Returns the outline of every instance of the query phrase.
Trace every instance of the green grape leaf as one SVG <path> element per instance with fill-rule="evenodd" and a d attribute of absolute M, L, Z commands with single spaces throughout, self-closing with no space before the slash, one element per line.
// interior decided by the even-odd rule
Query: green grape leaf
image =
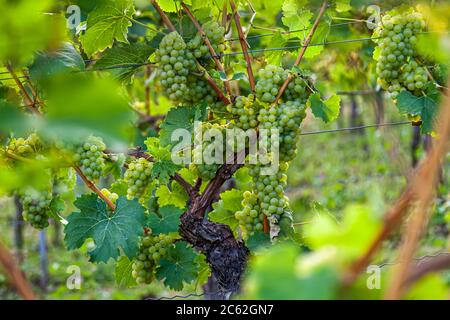
<path fill-rule="evenodd" d="M 262 248 L 269 248 L 271 245 L 270 235 L 261 231 L 257 232 L 256 232 L 250 236 L 246 242 L 246 245 L 251 251 L 255 251 Z"/>
<path fill-rule="evenodd" d="M 410 92 L 405 90 L 400 93 L 397 97 L 397 108 L 402 114 L 419 115 L 422 121 L 421 130 L 423 134 L 432 133 L 435 120 L 437 113 L 438 105 L 433 95 L 422 96 L 420 97 L 415 96 Z"/>
<path fill-rule="evenodd" d="M 281 60 L 285 52 L 284 50 L 273 50 L 265 52 L 265 56 L 268 62 L 268 63 L 278 65 L 281 63 Z M 285 47 L 287 43 L 287 39 L 285 38 L 281 32 L 277 32 L 270 40 L 270 46 L 276 47 L 277 48 L 281 48 Z"/>
<path fill-rule="evenodd" d="M 168 0 L 158 0 L 157 2 L 163 11 L 168 12 L 177 12 L 177 8 L 179 11 L 181 8 L 180 1 Z M 187 1 L 183 1 L 185 4 L 190 5 L 192 1 L 188 0 Z"/>
<path fill-rule="evenodd" d="M 308 101 L 308 105 L 311 109 L 314 116 L 321 119 L 326 123 L 328 123 L 334 120 L 338 117 L 340 110 L 340 96 L 336 95 L 331 96 L 328 100 L 324 101 L 321 98 L 320 93 L 315 93 L 310 96 Z"/>
<path fill-rule="evenodd" d="M 127 195 L 128 185 L 123 179 L 119 179 L 117 180 L 111 184 L 111 187 L 109 188 L 110 192 L 112 192 L 117 194 L 120 196 L 125 196 Z"/>
<path fill-rule="evenodd" d="M 181 209 L 183 209 L 186 207 L 186 203 L 188 199 L 188 197 L 186 193 L 179 192 L 179 189 L 175 189 L 175 191 L 173 187 L 171 192 L 167 186 L 168 185 L 162 185 L 156 190 L 155 194 L 158 198 L 158 205 L 162 207 L 165 206 L 169 205 L 173 205 Z M 171 185 L 174 186 L 174 184 Z"/>
<path fill-rule="evenodd" d="M 60 197 L 62 196 L 57 195 L 52 198 L 49 208 L 50 216 L 56 221 L 66 224 L 67 222 L 65 219 L 60 216 L 60 213 L 64 211 L 66 207 L 64 200 Z"/>
<path fill-rule="evenodd" d="M 107 49 L 100 59 L 95 63 L 94 70 L 108 70 L 120 81 L 126 84 L 131 82 L 135 73 L 143 64 L 147 63 L 149 56 L 156 50 L 149 45 L 142 43 L 135 43 L 131 44 L 120 44 L 109 49 Z"/>
<path fill-rule="evenodd" d="M 304 57 L 307 58 L 312 58 L 316 56 L 322 52 L 325 46 L 321 45 L 317 45 L 320 44 L 325 43 L 327 38 L 330 31 L 331 21 L 329 18 L 328 21 L 321 21 L 318 26 L 317 29 L 314 34 L 311 41 L 311 46 L 308 46 L 308 47 L 305 52 Z"/>
<path fill-rule="evenodd" d="M 143 233 L 143 228 L 145 224 L 145 209 L 135 200 L 130 201 L 121 196 L 116 203 L 116 209 L 112 215 L 108 212 L 105 203 L 94 194 L 84 195 L 77 199 L 74 204 L 80 211 L 72 213 L 67 219 L 68 223 L 65 227 L 65 241 L 69 251 L 81 247 L 87 239 L 92 238 L 95 244 L 95 249 L 89 252 L 90 260 L 94 262 L 106 262 L 111 258 L 116 259 L 120 254 L 120 248 L 130 258 L 134 258 L 138 252 L 138 242 L 139 238 Z"/>
<path fill-rule="evenodd" d="M 160 208 L 159 211 L 159 216 L 155 214 L 150 214 L 147 220 L 147 226 L 151 228 L 153 234 L 168 233 L 174 232 L 178 232 L 178 228 L 180 223 L 180 216 L 185 212 L 181 209 L 172 205 L 168 205 Z"/>
<path fill-rule="evenodd" d="M 170 178 L 180 169 L 180 166 L 175 164 L 171 161 L 162 160 L 154 163 L 152 169 L 152 178 L 155 179 L 159 179 L 161 183 L 168 183 Z"/>
<path fill-rule="evenodd" d="M 98 51 L 102 51 L 107 48 L 112 46 L 114 40 L 126 43 L 128 43 L 127 36 L 128 29 L 132 24 L 131 20 L 135 12 L 133 0 L 108 0 L 89 13 L 87 21 L 87 28 L 85 33 L 80 40 L 87 55 L 91 56 Z"/>
<path fill-rule="evenodd" d="M 352 0 L 336 0 L 336 11 L 340 13 L 345 12 L 347 12 L 351 10 L 352 8 L 350 4 L 350 1 Z"/>
<path fill-rule="evenodd" d="M 174 290 L 179 291 L 183 289 L 183 283 L 190 283 L 195 280 L 199 271 L 199 267 L 195 260 L 197 255 L 191 247 L 184 241 L 180 241 L 175 244 L 175 246 L 169 249 L 166 257 L 162 258 L 156 271 L 156 275 L 159 280 L 163 280 L 165 285 Z"/>
<path fill-rule="evenodd" d="M 285 26 L 289 28 L 290 31 L 299 30 L 307 28 L 310 26 L 310 21 L 314 14 L 310 10 L 306 9 L 305 10 L 308 0 L 287 0 L 283 2 L 282 10 L 283 14 L 282 21 Z"/>
<path fill-rule="evenodd" d="M 220 196 L 220 200 L 213 204 L 213 210 L 207 215 L 211 221 L 228 225 L 232 230 L 236 230 L 238 226 L 238 221 L 235 217 L 235 212 L 242 209 L 243 192 L 236 189 L 224 191 Z"/>
<path fill-rule="evenodd" d="M 133 261 L 131 260 L 126 256 L 121 256 L 116 263 L 115 272 L 115 280 L 118 287 L 123 288 L 127 288 L 132 287 L 136 285 L 136 281 L 132 275 L 132 269 Z"/>
<path fill-rule="evenodd" d="M 207 104 L 201 104 L 192 108 L 188 107 L 180 107 L 170 110 L 162 124 L 160 126 L 161 129 L 160 134 L 160 140 L 162 145 L 166 146 L 170 145 L 174 143 L 171 139 L 172 134 L 175 130 L 182 129 L 187 130 L 192 133 L 194 128 L 194 121 L 201 121 L 205 120 L 207 113 Z"/>
<path fill-rule="evenodd" d="M 29 68 L 30 77 L 36 84 L 40 85 L 44 81 L 48 81 L 49 77 L 52 77 L 56 74 L 67 73 L 75 71 L 81 71 L 85 69 L 85 64 L 83 59 L 71 43 L 65 43 L 61 49 L 53 52 L 40 52 L 36 54 L 34 62 Z"/>

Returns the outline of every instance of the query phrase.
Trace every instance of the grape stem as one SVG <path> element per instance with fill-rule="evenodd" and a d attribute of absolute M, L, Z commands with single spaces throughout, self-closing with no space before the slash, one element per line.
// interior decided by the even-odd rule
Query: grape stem
<path fill-rule="evenodd" d="M 152 0 L 151 2 L 152 4 L 159 14 L 162 20 L 164 25 L 172 32 L 176 31 L 176 29 L 167 16 L 158 4 L 156 0 Z"/>
<path fill-rule="evenodd" d="M 19 89 L 20 90 L 23 97 L 26 105 L 32 112 L 36 114 L 40 114 L 39 110 L 36 108 L 35 103 L 19 79 L 10 63 L 6 63 L 5 66 L 8 71 L 12 77 Z"/>
<path fill-rule="evenodd" d="M 218 70 L 224 73 L 225 73 L 225 70 L 222 64 L 218 58 L 214 49 L 211 44 L 211 43 L 206 34 L 197 20 L 191 12 L 184 2 L 182 2 L 181 5 L 197 29 L 203 39 L 206 46 L 207 46 L 214 61 Z M 230 94 L 231 97 L 231 88 L 228 80 L 223 82 L 226 90 L 229 96 Z"/>
<path fill-rule="evenodd" d="M 248 52 L 248 44 L 245 38 L 244 32 L 243 32 L 240 20 L 240 16 L 237 10 L 236 3 L 232 0 L 230 0 L 230 5 L 232 9 L 237 31 L 239 36 L 239 40 L 242 48 L 243 54 L 245 58 L 247 67 L 247 72 L 249 80 L 250 86 L 252 92 L 255 92 L 255 81 L 251 64 L 251 60 L 250 56 Z"/>
<path fill-rule="evenodd" d="M 319 25 L 320 21 L 324 14 L 328 5 L 328 1 L 326 0 L 325 0 L 322 5 L 320 9 L 319 13 L 314 23 L 312 28 L 309 33 L 294 64 L 294 66 L 298 66 L 302 60 L 307 49 L 311 41 L 313 36 Z M 293 79 L 294 75 L 293 73 L 289 73 L 288 77 L 287 78 L 282 85 L 274 102 L 273 105 L 276 105 L 286 89 L 292 79 Z"/>
<path fill-rule="evenodd" d="M 89 189 L 90 189 L 95 193 L 103 200 L 105 201 L 105 202 L 112 211 L 115 211 L 116 207 L 109 199 L 109 198 L 104 195 L 97 187 L 94 183 L 87 178 L 82 171 L 78 166 L 73 166 L 74 169 Z"/>

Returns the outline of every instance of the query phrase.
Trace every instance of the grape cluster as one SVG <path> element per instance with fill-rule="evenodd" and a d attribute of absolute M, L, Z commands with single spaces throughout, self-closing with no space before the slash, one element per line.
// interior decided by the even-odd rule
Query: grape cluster
<path fill-rule="evenodd" d="M 260 107 L 255 98 L 251 93 L 248 97 L 241 96 L 237 97 L 235 103 L 227 105 L 227 111 L 233 115 L 233 119 L 232 124 L 229 128 L 237 128 L 245 130 L 257 128 L 258 124 L 258 115 Z"/>
<path fill-rule="evenodd" d="M 101 190 L 102 194 L 106 196 L 113 204 L 115 204 L 119 197 L 117 193 L 112 192 L 109 190 L 105 188 L 104 188 L 102 189 Z"/>
<path fill-rule="evenodd" d="M 74 148 L 75 155 L 74 153 L 73 159 L 76 165 L 80 167 L 82 171 L 86 176 L 89 179 L 94 181 L 99 179 L 102 173 L 105 168 L 105 157 L 104 153 L 106 146 L 103 141 L 101 137 L 89 136 L 84 144 L 76 145 Z"/>
<path fill-rule="evenodd" d="M 159 47 L 155 52 L 155 60 L 158 64 L 157 72 L 159 79 L 159 83 L 162 88 L 169 99 L 176 103 L 181 103 L 190 105 L 201 101 L 212 102 L 216 99 L 214 93 L 205 80 L 193 74 L 197 71 L 195 58 L 193 54 L 188 48 L 182 37 L 178 33 L 174 31 L 165 36 L 161 41 Z"/>
<path fill-rule="evenodd" d="M 280 67 L 272 65 L 267 65 L 266 67 L 258 71 L 258 80 L 256 84 L 256 92 L 257 98 L 261 101 L 269 104 L 274 102 L 284 81 L 288 78 L 290 72 Z M 284 101 L 300 101 L 305 104 L 308 99 L 311 91 L 309 80 L 304 77 L 300 74 L 293 74 L 293 78 L 288 85 L 282 96 Z"/>
<path fill-rule="evenodd" d="M 155 236 L 151 235 L 145 235 L 141 240 L 139 249 L 139 253 L 132 265 L 132 275 L 138 284 L 150 284 L 154 278 L 155 269 L 160 259 L 166 255 L 169 248 L 173 245 L 175 238 L 174 236 L 165 234 L 160 234 Z"/>
<path fill-rule="evenodd" d="M 129 163 L 126 171 L 124 175 L 124 182 L 128 185 L 127 194 L 127 198 L 131 200 L 132 199 L 137 198 L 142 199 L 148 186 L 151 182 L 151 178 L 153 165 L 151 162 L 144 158 L 138 158 Z"/>
<path fill-rule="evenodd" d="M 248 191 L 245 191 L 243 195 L 244 198 L 242 202 L 243 209 L 235 213 L 235 217 L 238 221 L 244 239 L 251 235 L 256 231 L 262 231 L 264 223 L 264 214 L 262 213 L 260 204 L 256 193 Z"/>
<path fill-rule="evenodd" d="M 380 52 L 376 67 L 376 71 L 378 75 L 378 82 L 384 89 L 389 91 L 395 100 L 400 91 L 405 90 L 414 91 L 423 87 L 427 77 L 424 73 L 425 70 L 414 61 L 415 55 L 414 45 L 417 43 L 417 34 L 425 30 L 425 22 L 421 14 L 417 12 L 406 12 L 395 16 L 386 15 L 382 18 L 382 22 L 375 32 L 376 38 L 375 40 L 378 44 Z"/>
<path fill-rule="evenodd" d="M 41 150 L 43 146 L 41 141 L 37 134 L 31 133 L 26 139 L 22 138 L 12 138 L 9 142 L 7 147 L 7 151 L 13 154 L 23 157 L 29 157 L 35 154 Z"/>
<path fill-rule="evenodd" d="M 284 162 L 280 162 L 278 171 L 268 175 L 264 175 L 262 171 L 263 166 L 259 164 L 250 166 L 249 170 L 249 174 L 252 178 L 252 187 L 258 198 L 261 208 L 261 212 L 267 216 L 275 215 L 282 215 L 288 204 L 288 200 L 284 194 L 284 190 L 287 184 L 287 177 L 286 173 L 288 168 L 288 164 Z"/>
<path fill-rule="evenodd" d="M 288 76 L 289 72 L 280 67 L 273 65 L 267 65 L 266 67 L 258 71 L 258 80 L 255 87 L 256 93 L 257 98 L 261 101 L 266 103 L 270 103 L 274 102 L 281 86 Z"/>
<path fill-rule="evenodd" d="M 40 230 L 50 226 L 48 221 L 50 208 L 49 207 L 52 200 L 52 195 L 51 191 L 40 191 L 33 189 L 29 189 L 20 194 L 19 198 L 23 208 L 23 213 L 24 219 L 30 223 L 33 227 Z"/>
<path fill-rule="evenodd" d="M 276 142 L 279 152 L 279 157 L 280 161 L 289 162 L 295 158 L 299 132 L 300 134 L 300 125 L 306 115 L 306 106 L 297 100 L 293 101 L 289 101 L 280 104 L 275 107 L 261 109 L 258 118 L 260 122 L 260 127 L 267 130 L 267 137 L 269 149 L 272 145 L 271 133 L 269 130 L 273 128 L 278 128 L 279 138 Z"/>
<path fill-rule="evenodd" d="M 224 129 L 221 125 L 214 123 L 202 123 L 201 130 L 196 130 L 194 137 L 194 146 L 193 153 L 194 165 L 190 168 L 197 171 L 198 175 L 205 181 L 210 180 L 215 177 L 217 171 L 222 164 L 225 163 L 226 157 L 226 137 Z"/>
<path fill-rule="evenodd" d="M 226 48 L 224 38 L 225 30 L 218 22 L 214 21 L 210 21 L 203 24 L 202 28 L 210 42 L 213 48 L 215 53 L 220 56 L 224 52 Z M 188 47 L 196 59 L 197 58 L 205 67 L 209 62 L 212 67 L 212 61 L 210 52 L 208 46 L 204 42 L 204 38 L 198 33 L 193 39 L 188 42 Z"/>

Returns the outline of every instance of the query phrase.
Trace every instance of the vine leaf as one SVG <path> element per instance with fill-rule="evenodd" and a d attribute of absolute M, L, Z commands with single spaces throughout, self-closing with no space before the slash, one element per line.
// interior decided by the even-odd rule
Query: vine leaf
<path fill-rule="evenodd" d="M 164 284 L 170 288 L 179 291 L 183 289 L 183 283 L 190 283 L 195 280 L 199 271 L 199 267 L 196 261 L 197 254 L 194 251 L 186 242 L 182 241 L 176 243 L 175 246 L 169 249 L 166 257 L 160 260 L 160 264 L 156 271 L 156 275 L 159 280 L 164 280 Z"/>
<path fill-rule="evenodd" d="M 290 31 L 308 28 L 311 23 L 310 21 L 314 14 L 310 10 L 304 9 L 309 0 L 287 0 L 283 2 L 282 10 L 283 14 L 282 21 L 284 25 L 288 27 Z"/>
<path fill-rule="evenodd" d="M 185 208 L 188 197 L 184 190 L 176 188 L 177 183 L 173 182 L 171 186 L 172 186 L 172 190 L 169 190 L 168 186 L 164 185 L 160 186 L 156 191 L 155 194 L 158 198 L 158 205 L 162 207 L 169 205 L 173 205 L 181 209 Z"/>
<path fill-rule="evenodd" d="M 108 47 L 112 46 L 114 40 L 126 43 L 128 43 L 127 36 L 128 29 L 132 24 L 131 19 L 135 12 L 135 9 L 132 0 L 108 0 L 88 14 L 86 33 L 80 39 L 87 56 L 91 56 L 98 51 L 102 51 Z"/>
<path fill-rule="evenodd" d="M 173 143 L 172 139 L 172 133 L 176 130 L 184 129 L 192 133 L 194 128 L 194 121 L 201 121 L 205 119 L 207 114 L 207 104 L 201 104 L 197 106 L 192 108 L 184 107 L 180 107 L 170 110 L 167 115 L 164 121 L 160 126 L 161 129 L 160 134 L 160 140 L 162 145 L 165 146 L 169 145 Z"/>
<path fill-rule="evenodd" d="M 177 12 L 178 9 L 179 11 L 181 7 L 179 3 L 177 4 L 178 1 L 168 0 L 157 0 L 158 4 L 164 12 Z M 191 5 L 191 0 L 185 0 L 184 3 L 188 5 Z"/>
<path fill-rule="evenodd" d="M 351 0 L 336 0 L 336 11 L 340 13 L 345 12 L 351 11 L 352 7 L 350 4 Z"/>
<path fill-rule="evenodd" d="M 160 208 L 159 211 L 159 216 L 152 214 L 148 217 L 147 222 L 147 226 L 151 228 L 153 234 L 177 232 L 180 222 L 180 217 L 183 213 L 183 210 L 172 205 L 168 205 Z"/>
<path fill-rule="evenodd" d="M 102 57 L 95 63 L 95 69 L 101 69 L 108 70 L 120 81 L 126 84 L 130 83 L 137 69 L 143 64 L 147 62 L 149 57 L 155 50 L 155 49 L 150 46 L 143 43 L 134 43 L 132 44 L 121 44 L 106 50 Z M 127 65 L 131 65 L 128 68 Z"/>
<path fill-rule="evenodd" d="M 246 242 L 247 247 L 252 251 L 256 251 L 257 249 L 264 248 L 270 248 L 271 244 L 270 235 L 260 231 L 256 232 L 250 236 Z"/>
<path fill-rule="evenodd" d="M 172 162 L 171 157 L 171 153 L 168 147 L 161 147 L 159 138 L 151 137 L 144 142 L 147 147 L 148 151 L 154 158 L 154 163 L 152 169 L 152 179 L 159 179 L 161 183 L 165 184 L 169 182 L 170 177 L 171 177 L 182 167 Z"/>
<path fill-rule="evenodd" d="M 65 73 L 76 71 L 81 71 L 85 69 L 85 64 L 83 59 L 71 43 L 65 43 L 60 49 L 54 52 L 40 52 L 36 54 L 34 62 L 29 69 L 30 77 L 35 83 L 39 85 L 43 82 L 56 74 Z"/>
<path fill-rule="evenodd" d="M 96 246 L 95 249 L 89 252 L 91 262 L 106 262 L 111 258 L 116 259 L 120 254 L 120 248 L 128 258 L 134 258 L 138 252 L 138 242 L 139 238 L 143 233 L 143 229 L 145 222 L 144 208 L 135 200 L 130 201 L 121 196 L 117 201 L 115 211 L 112 216 L 108 211 L 105 203 L 94 194 L 84 195 L 77 199 L 74 204 L 81 211 L 72 213 L 67 219 L 68 223 L 65 228 L 65 241 L 69 250 L 80 248 L 87 239 L 92 238 Z"/>
<path fill-rule="evenodd" d="M 422 133 L 426 134 L 432 132 L 438 107 L 435 97 L 431 95 L 427 95 L 419 97 L 415 96 L 410 92 L 405 90 L 400 93 L 397 98 L 397 107 L 400 112 L 404 114 L 419 115 L 422 121 L 421 129 Z"/>
<path fill-rule="evenodd" d="M 228 225 L 232 230 L 236 230 L 238 226 L 238 221 L 235 217 L 236 212 L 242 209 L 243 192 L 236 189 L 231 189 L 233 190 L 228 190 L 222 193 L 219 201 L 213 204 L 213 211 L 209 213 L 209 217 L 211 221 Z"/>
<path fill-rule="evenodd" d="M 132 275 L 132 270 L 133 261 L 131 260 L 126 256 L 121 256 L 117 262 L 116 264 L 115 271 L 115 277 L 116 283 L 119 287 L 123 288 L 127 288 L 132 287 L 136 285 L 136 281 Z"/>
<path fill-rule="evenodd" d="M 320 94 L 316 92 L 309 97 L 308 104 L 311 108 L 312 112 L 314 116 L 321 119 L 326 123 L 328 123 L 334 120 L 338 117 L 340 110 L 340 98 L 337 94 L 332 96 L 327 100 L 325 101 L 321 99 Z"/>

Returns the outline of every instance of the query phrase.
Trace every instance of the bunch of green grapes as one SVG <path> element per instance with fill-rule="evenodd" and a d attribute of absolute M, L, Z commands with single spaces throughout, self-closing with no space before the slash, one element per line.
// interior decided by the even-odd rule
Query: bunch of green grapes
<path fill-rule="evenodd" d="M 164 94 L 172 101 L 176 103 L 193 104 L 203 101 L 212 102 L 215 98 L 213 90 L 208 85 L 205 80 L 194 74 L 197 72 L 196 61 L 192 52 L 188 49 L 186 44 L 182 37 L 176 32 L 171 32 L 164 37 L 161 41 L 159 47 L 155 52 L 155 62 L 158 63 L 157 73 L 160 86 L 164 89 Z"/>
<path fill-rule="evenodd" d="M 102 194 L 106 196 L 113 204 L 115 204 L 119 197 L 117 193 L 112 192 L 109 190 L 105 188 L 104 188 L 102 189 L 101 190 Z"/>
<path fill-rule="evenodd" d="M 267 65 L 266 67 L 259 70 L 258 73 L 258 80 L 255 87 L 256 93 L 257 98 L 261 101 L 266 103 L 270 103 L 274 102 L 281 86 L 288 76 L 289 72 L 280 67 L 273 65 Z"/>
<path fill-rule="evenodd" d="M 232 124 L 229 128 L 234 128 L 234 127 L 245 130 L 257 128 L 258 124 L 258 115 L 260 107 L 256 100 L 254 95 L 251 94 L 247 97 L 241 96 L 237 97 L 235 103 L 227 105 L 227 111 L 233 115 L 233 119 Z"/>
<path fill-rule="evenodd" d="M 142 199 L 148 186 L 151 182 L 151 178 L 153 165 L 151 162 L 144 158 L 138 158 L 129 163 L 126 171 L 124 175 L 124 182 L 128 185 L 127 194 L 127 198 L 130 200 L 136 198 Z"/>
<path fill-rule="evenodd" d="M 28 221 L 35 229 L 41 230 L 49 226 L 49 221 L 48 223 L 49 216 L 50 206 L 52 199 L 52 192 L 47 190 L 43 191 L 38 190 L 29 188 L 23 192 L 19 193 L 19 199 L 22 205 L 23 209 L 23 214 L 25 221 Z"/>
<path fill-rule="evenodd" d="M 294 159 L 296 154 L 301 122 L 302 122 L 306 115 L 306 106 L 298 100 L 284 102 L 275 107 L 261 109 L 258 118 L 261 129 L 267 129 L 268 152 L 272 146 L 273 147 L 278 148 L 280 161 L 284 162 L 288 162 Z M 274 141 L 275 145 L 272 142 L 271 129 L 277 128 L 279 139 Z"/>
<path fill-rule="evenodd" d="M 196 130 L 194 137 L 194 142 L 193 157 L 194 163 L 191 167 L 191 169 L 195 170 L 202 179 L 206 181 L 215 177 L 217 171 L 222 164 L 225 163 L 226 157 L 226 137 L 224 129 L 220 124 L 214 123 L 203 123 L 201 129 L 202 130 Z"/>
<path fill-rule="evenodd" d="M 310 80 L 305 78 L 300 75 L 296 75 L 289 83 L 283 95 L 283 101 L 298 101 L 304 104 L 306 104 L 312 90 Z"/>
<path fill-rule="evenodd" d="M 224 35 L 226 30 L 218 22 L 214 21 L 210 21 L 203 24 L 202 28 L 210 42 L 213 48 L 216 55 L 220 56 L 226 49 Z M 210 62 L 212 66 L 211 54 L 208 47 L 204 42 L 204 38 L 198 33 L 193 39 L 188 42 L 188 46 L 189 50 L 193 53 L 194 57 L 198 59 L 203 64 Z"/>
<path fill-rule="evenodd" d="M 243 209 L 235 213 L 235 218 L 238 220 L 242 235 L 245 240 L 255 232 L 263 230 L 264 222 L 264 215 L 262 212 L 261 207 L 259 203 L 258 196 L 255 192 L 245 191 L 243 195 L 244 197 L 242 203 Z"/>
<path fill-rule="evenodd" d="M 403 68 L 400 80 L 407 89 L 412 92 L 419 91 L 424 88 L 428 78 L 428 73 L 425 67 L 419 65 L 416 61 L 413 60 L 406 64 Z"/>
<path fill-rule="evenodd" d="M 252 178 L 252 188 L 256 194 L 261 207 L 261 212 L 267 216 L 284 214 L 283 213 L 288 204 L 288 200 L 284 193 L 287 183 L 287 174 L 288 164 L 280 161 L 278 171 L 274 172 L 271 174 L 264 174 L 262 170 L 264 166 L 260 164 L 249 166 L 249 174 Z"/>
<path fill-rule="evenodd" d="M 36 133 L 31 133 L 26 139 L 22 138 L 12 138 L 9 142 L 8 146 L 6 148 L 7 152 L 23 157 L 29 157 L 37 153 L 42 150 L 43 146 L 42 142 Z"/>
<path fill-rule="evenodd" d="M 401 90 L 412 88 L 415 89 L 415 85 L 410 80 L 407 84 L 402 80 L 404 71 L 404 66 L 409 65 L 409 61 L 413 60 L 415 55 L 414 46 L 417 41 L 417 35 L 425 30 L 425 22 L 422 15 L 417 12 L 407 12 L 400 14 L 392 15 L 385 15 L 382 19 L 380 26 L 375 30 L 375 42 L 377 42 L 379 47 L 379 56 L 377 61 L 376 70 L 378 77 L 378 82 L 384 89 L 389 91 L 392 95 L 394 99 Z M 415 72 L 414 69 L 408 72 Z"/>
<path fill-rule="evenodd" d="M 166 255 L 169 248 L 173 245 L 175 238 L 173 235 L 161 234 L 155 236 L 151 235 L 145 235 L 141 240 L 138 256 L 135 259 L 132 265 L 132 275 L 138 284 L 150 284 L 154 278 L 155 269 L 160 259 Z"/>
<path fill-rule="evenodd" d="M 75 154 L 73 155 L 73 159 L 76 165 L 81 168 L 82 172 L 86 175 L 87 178 L 94 181 L 98 179 L 101 175 L 105 168 L 105 156 L 104 152 L 106 147 L 101 137 L 89 136 L 84 144 L 76 145 L 74 149 Z"/>

